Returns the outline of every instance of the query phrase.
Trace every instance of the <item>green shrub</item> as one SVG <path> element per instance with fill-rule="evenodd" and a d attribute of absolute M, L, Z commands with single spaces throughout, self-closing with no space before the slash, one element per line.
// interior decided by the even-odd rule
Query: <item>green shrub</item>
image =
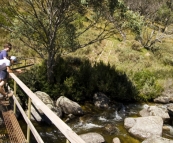
<path fill-rule="evenodd" d="M 134 74 L 133 79 L 133 81 L 135 84 L 136 89 L 139 91 L 139 96 L 138 94 L 137 100 L 142 100 L 146 101 L 151 100 L 156 97 L 157 97 L 161 90 L 162 90 L 161 86 L 157 83 L 157 78 L 154 74 L 154 73 L 151 72 L 146 70 L 142 70 L 144 71 L 140 71 Z"/>
<path fill-rule="evenodd" d="M 57 64 L 54 69 L 55 77 L 54 76 L 55 82 L 53 85 L 49 85 L 46 81 L 46 69 L 45 64 L 39 65 L 34 66 L 32 69 L 21 76 L 20 77 L 28 87 L 34 91 L 42 91 L 47 93 L 55 100 L 60 96 L 65 96 L 75 101 L 87 101 L 92 100 L 93 96 L 95 92 L 102 92 L 112 99 L 117 100 L 124 100 L 129 101 L 134 100 L 137 92 L 131 81 L 127 78 L 126 74 L 116 71 L 114 66 L 106 65 L 102 62 L 96 63 L 92 66 L 88 60 L 83 61 L 77 58 L 70 58 L 65 60 L 61 59 L 58 60 Z"/>

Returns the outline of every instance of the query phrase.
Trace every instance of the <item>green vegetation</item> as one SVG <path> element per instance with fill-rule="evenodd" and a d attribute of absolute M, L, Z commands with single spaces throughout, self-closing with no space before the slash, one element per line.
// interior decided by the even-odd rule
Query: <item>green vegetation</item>
<path fill-rule="evenodd" d="M 141 0 L 143 4 L 141 7 L 134 1 L 117 1 L 97 0 L 87 1 L 84 5 L 78 1 L 67 1 L 65 4 L 64 1 L 51 1 L 55 3 L 47 4 L 43 1 L 28 1 L 2 2 L 0 3 L 2 8 L 0 12 L 1 19 L 0 22 L 2 34 L 0 43 L 10 40 L 15 46 L 12 54 L 16 54 L 20 58 L 33 56 L 42 58 L 30 70 L 20 76 L 21 80 L 34 91 L 40 90 L 48 93 L 53 99 L 57 99 L 58 97 L 63 95 L 77 101 L 81 101 L 92 100 L 92 97 L 95 92 L 103 92 L 109 97 L 114 100 L 133 101 L 133 100 L 142 101 L 148 101 L 160 95 L 163 90 L 168 79 L 172 79 L 173 66 L 173 41 L 172 18 L 172 8 L 173 4 L 169 1 L 163 1 L 155 0 L 154 5 Z M 4 12 L 8 18 L 4 18 Z M 131 2 L 137 5 L 130 5 Z M 4 35 L 8 36 L 4 39 Z M 8 31 L 10 28 L 10 34 Z"/>
<path fill-rule="evenodd" d="M 34 91 L 40 90 L 44 91 L 50 95 L 54 99 L 60 96 L 65 96 L 74 100 L 79 101 L 84 101 L 88 100 L 88 101 L 92 100 L 93 94 L 96 92 L 102 92 L 108 95 L 112 99 L 117 100 L 132 101 L 136 98 L 137 94 L 135 88 L 124 73 L 116 71 L 114 67 L 109 66 L 111 65 L 106 65 L 102 62 L 91 65 L 91 62 L 87 60 L 82 61 L 81 59 L 68 57 L 68 59 L 64 60 L 59 58 L 59 62 L 55 67 L 54 71 L 58 76 L 53 77 L 56 84 L 52 85 L 45 83 L 46 79 L 46 69 L 45 64 L 40 66 L 36 66 L 27 72 L 21 75 L 20 78 L 24 81 L 29 81 L 25 83 Z"/>

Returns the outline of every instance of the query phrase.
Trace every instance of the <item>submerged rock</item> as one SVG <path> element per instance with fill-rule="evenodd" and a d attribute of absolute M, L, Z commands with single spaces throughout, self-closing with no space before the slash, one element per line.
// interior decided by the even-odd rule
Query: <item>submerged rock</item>
<path fill-rule="evenodd" d="M 97 133 L 93 132 L 94 133 L 89 133 L 78 135 L 87 143 L 104 143 L 105 141 L 102 135 L 101 135 Z"/>

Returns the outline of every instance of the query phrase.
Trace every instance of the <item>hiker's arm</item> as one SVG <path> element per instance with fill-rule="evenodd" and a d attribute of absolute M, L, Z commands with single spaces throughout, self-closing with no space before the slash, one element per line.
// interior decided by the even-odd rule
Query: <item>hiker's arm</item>
<path fill-rule="evenodd" d="M 8 65 L 7 70 L 7 72 L 12 73 L 13 72 Z"/>

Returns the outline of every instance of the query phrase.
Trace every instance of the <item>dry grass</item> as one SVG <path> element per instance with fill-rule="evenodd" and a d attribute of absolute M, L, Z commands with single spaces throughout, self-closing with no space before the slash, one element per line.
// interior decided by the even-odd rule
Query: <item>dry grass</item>
<path fill-rule="evenodd" d="M 71 55 L 72 54 L 79 57 L 89 59 L 92 63 L 102 61 L 106 64 L 115 65 L 116 69 L 125 72 L 129 77 L 130 79 L 131 74 L 134 73 L 144 70 L 148 70 L 156 74 L 158 78 L 158 80 L 157 78 L 159 84 L 164 84 L 164 81 L 169 78 L 172 78 L 173 68 L 173 40 L 172 36 L 168 36 L 161 42 L 163 43 L 156 43 L 156 47 L 155 51 L 146 50 L 146 49 L 142 47 L 139 43 L 134 43 L 136 42 L 134 39 L 133 34 L 132 36 L 128 36 L 128 40 L 124 41 L 118 41 L 118 40 L 114 38 L 110 39 L 106 39 L 100 42 L 101 43 L 96 43 L 82 49 L 78 49 L 76 52 L 69 54 Z"/>

